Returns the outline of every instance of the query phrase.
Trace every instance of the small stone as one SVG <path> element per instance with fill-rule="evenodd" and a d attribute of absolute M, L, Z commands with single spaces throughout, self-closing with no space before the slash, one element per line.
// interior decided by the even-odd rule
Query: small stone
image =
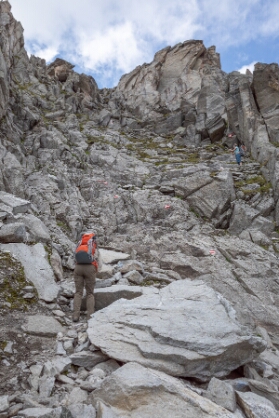
<path fill-rule="evenodd" d="M 124 275 L 124 279 L 125 279 L 132 283 L 137 285 L 141 285 L 143 281 L 144 280 L 142 275 L 136 270 L 133 270 Z"/>
<path fill-rule="evenodd" d="M 90 373 L 90 375 L 94 377 L 94 378 L 103 379 L 107 376 L 106 375 L 105 371 L 101 369 L 96 366 Z"/>
<path fill-rule="evenodd" d="M 65 313 L 63 311 L 59 310 L 55 310 L 53 311 L 52 311 L 54 315 L 60 317 L 61 318 L 65 317 Z"/>
<path fill-rule="evenodd" d="M 232 412 L 236 411 L 236 398 L 235 393 L 233 387 L 229 384 L 213 377 L 209 383 L 207 392 L 203 395 L 214 402 L 219 405 L 222 406 Z"/>
<path fill-rule="evenodd" d="M 3 412 L 8 410 L 9 406 L 9 398 L 6 394 L 5 396 L 0 396 L 0 412 Z"/>
<path fill-rule="evenodd" d="M 74 388 L 71 392 L 68 399 L 67 404 L 70 405 L 80 403 L 86 403 L 88 396 L 87 392 L 79 388 Z"/>
<path fill-rule="evenodd" d="M 73 354 L 74 348 L 74 339 L 69 339 L 63 342 L 64 351 L 65 349 L 66 351 L 66 352 L 71 354 L 72 352 Z"/>
<path fill-rule="evenodd" d="M 39 392 L 41 397 L 44 398 L 48 398 L 50 397 L 54 387 L 55 379 L 54 377 L 48 377 L 44 376 L 39 379 Z"/>
<path fill-rule="evenodd" d="M 13 344 L 14 343 L 10 341 L 8 342 L 7 343 L 3 351 L 6 353 L 12 354 L 13 352 L 13 348 L 12 350 Z"/>
<path fill-rule="evenodd" d="M 82 344 L 77 346 L 75 350 L 75 352 L 79 352 L 84 351 L 88 349 L 90 345 L 90 341 L 86 341 L 86 342 Z"/>
<path fill-rule="evenodd" d="M 107 376 L 114 372 L 115 371 L 120 368 L 120 367 L 116 360 L 111 359 L 105 362 L 100 363 L 93 368 L 93 370 L 96 368 L 100 370 L 100 369 L 104 371 L 106 375 Z"/>
<path fill-rule="evenodd" d="M 78 336 L 78 342 L 79 346 L 81 344 L 83 344 L 88 341 L 88 337 L 87 333 L 79 333 Z"/>
<path fill-rule="evenodd" d="M 42 365 L 38 364 L 30 366 L 30 370 L 33 375 L 36 376 L 40 377 L 42 373 L 43 367 Z"/>
<path fill-rule="evenodd" d="M 56 378 L 56 380 L 60 381 L 60 382 L 65 384 L 74 385 L 75 381 L 69 377 L 65 375 L 58 375 Z"/>
<path fill-rule="evenodd" d="M 67 336 L 71 338 L 77 338 L 78 336 L 78 334 L 76 330 L 70 330 L 67 332 Z"/>
<path fill-rule="evenodd" d="M 19 414 L 17 413 L 23 408 L 23 404 L 21 403 L 17 403 L 17 404 L 10 407 L 9 410 L 9 417 L 14 417 Z"/>
<path fill-rule="evenodd" d="M 32 293 L 27 293 L 23 295 L 23 298 L 27 300 L 33 299 L 34 298 L 34 294 Z"/>
<path fill-rule="evenodd" d="M 108 359 L 108 357 L 100 351 L 92 352 L 94 353 L 87 351 L 89 352 L 82 351 L 84 352 L 72 354 L 70 357 L 72 364 L 79 366 L 85 367 L 86 369 L 90 369 L 95 366 L 95 365 L 104 361 Z"/>
<path fill-rule="evenodd" d="M 57 341 L 56 350 L 56 354 L 59 355 L 65 355 L 67 354 L 65 350 L 62 342 L 61 341 Z"/>

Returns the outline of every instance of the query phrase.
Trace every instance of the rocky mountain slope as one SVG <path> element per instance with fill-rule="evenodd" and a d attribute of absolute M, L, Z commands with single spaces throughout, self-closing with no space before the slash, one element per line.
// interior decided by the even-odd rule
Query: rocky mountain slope
<path fill-rule="evenodd" d="M 278 166 L 279 124 L 279 69 L 277 64 L 257 64 L 253 74 L 223 73 L 215 47 L 205 48 L 202 41 L 189 41 L 158 51 L 151 64 L 144 64 L 122 77 L 116 88 L 100 90 L 92 77 L 76 73 L 72 64 L 58 58 L 48 66 L 43 59 L 28 56 L 24 47 L 23 28 L 14 18 L 8 0 L 0 3 L 0 320 L 0 417 L 66 417 L 70 418 L 139 417 L 277 417 L 279 406 L 279 338 L 278 333 L 279 299 L 278 259 L 279 245 L 279 173 Z M 71 323 L 74 263 L 73 252 L 77 238 L 84 229 L 96 230 L 104 264 L 98 275 L 95 293 L 97 311 L 87 323 L 85 314 L 77 325 Z M 229 149 L 238 140 L 247 147 L 243 168 L 238 167 Z"/>

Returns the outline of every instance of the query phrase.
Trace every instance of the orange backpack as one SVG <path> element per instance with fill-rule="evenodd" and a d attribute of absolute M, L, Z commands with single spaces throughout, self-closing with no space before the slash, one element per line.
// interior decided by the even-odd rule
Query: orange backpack
<path fill-rule="evenodd" d="M 98 264 L 94 257 L 97 247 L 96 237 L 94 233 L 87 233 L 82 235 L 82 237 L 77 246 L 75 252 L 75 259 L 77 264 L 93 264 L 98 270 Z"/>

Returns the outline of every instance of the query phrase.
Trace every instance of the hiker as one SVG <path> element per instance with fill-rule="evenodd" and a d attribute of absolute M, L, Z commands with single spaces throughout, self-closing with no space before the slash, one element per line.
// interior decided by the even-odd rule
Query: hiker
<path fill-rule="evenodd" d="M 240 166 L 242 166 L 241 158 L 241 154 L 239 146 L 238 146 L 237 143 L 234 144 L 234 148 L 229 150 L 230 152 L 234 152 L 237 164 Z"/>
<path fill-rule="evenodd" d="M 73 322 L 79 322 L 80 312 L 84 288 L 86 291 L 86 299 L 87 319 L 88 321 L 95 310 L 94 287 L 95 286 L 96 274 L 99 268 L 101 268 L 101 261 L 99 252 L 97 247 L 97 243 L 95 234 L 91 232 L 82 233 L 81 239 L 78 244 L 75 251 L 75 257 L 76 265 L 74 271 L 74 276 L 76 291 L 75 291 L 73 307 Z"/>

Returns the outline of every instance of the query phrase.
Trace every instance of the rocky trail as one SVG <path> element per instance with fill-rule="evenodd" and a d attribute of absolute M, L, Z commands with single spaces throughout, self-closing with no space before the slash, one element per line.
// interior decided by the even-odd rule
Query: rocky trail
<path fill-rule="evenodd" d="M 279 68 L 277 64 L 256 64 L 254 74 L 223 73 L 215 46 L 206 48 L 201 40 L 186 41 L 158 52 L 151 63 L 142 65 L 122 77 L 114 89 L 99 89 L 93 77 L 76 73 L 72 64 L 59 58 L 49 65 L 41 58 L 28 56 L 24 46 L 23 29 L 13 16 L 9 1 L 1 1 L 0 6 L 0 363 L 0 418 L 17 417 L 69 418 L 220 417 L 276 418 L 279 410 L 279 257 L 278 151 L 279 137 Z M 96 232 L 103 263 L 96 280 L 95 293 L 96 311 L 87 322 L 84 304 L 79 323 L 72 323 L 74 251 L 80 233 L 89 229 Z M 237 140 L 248 149 L 239 168 L 230 150 Z"/>

